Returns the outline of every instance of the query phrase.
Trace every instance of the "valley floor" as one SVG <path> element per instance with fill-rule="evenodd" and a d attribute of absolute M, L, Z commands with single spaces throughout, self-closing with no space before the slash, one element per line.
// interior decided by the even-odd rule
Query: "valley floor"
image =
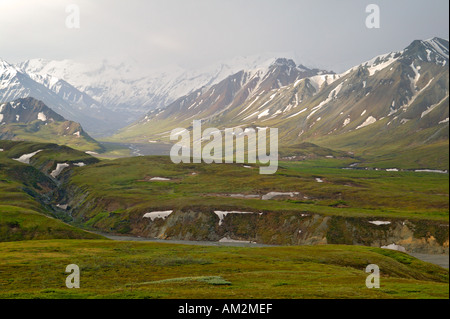
<path fill-rule="evenodd" d="M 257 165 L 229 164 L 198 165 L 194 164 L 174 165 L 167 156 L 150 156 L 101 161 L 84 153 L 55 145 L 2 141 L 0 158 L 0 298 L 237 298 L 449 298 L 449 273 L 447 269 L 420 260 L 408 254 L 378 247 L 394 243 L 405 246 L 408 252 L 448 254 L 448 175 L 426 172 L 360 170 L 345 170 L 355 159 L 323 158 L 301 161 L 282 161 L 276 175 L 261 176 Z M 81 272 L 81 289 L 67 289 L 65 267 L 70 264 L 79 265 Z M 368 274 L 364 271 L 369 264 L 379 265 L 381 273 L 381 289 L 368 289 L 365 284 Z M 129 241 L 110 240 L 93 232 L 125 235 Z M 167 218 L 151 218 L 146 214 L 174 210 Z M 180 240 L 172 245 L 162 241 L 148 242 L 144 238 L 155 238 Z M 51 174 L 62 163 L 71 163 L 56 177 Z M 16 159 L 36 152 L 28 164 Z M 210 246 L 209 241 L 221 242 Z M 283 192 L 280 197 L 272 192 Z"/>
<path fill-rule="evenodd" d="M 372 299 L 411 298 L 449 298 L 448 270 L 426 263 L 406 254 L 378 248 L 347 246 L 331 246 L 263 247 L 259 248 L 196 246 L 137 242 L 121 242 L 102 240 L 52 240 L 48 241 L 29 241 L 0 243 L 0 298 L 164 298 L 168 299 L 223 298 L 293 298 L 368 298 Z M 80 268 L 80 289 L 69 289 L 64 286 L 67 275 L 64 271 L 68 264 L 77 264 Z M 365 283 L 368 275 L 364 270 L 369 263 L 379 265 L 381 274 L 381 288 L 368 289 Z"/>
<path fill-rule="evenodd" d="M 274 245 L 259 244 L 255 242 L 239 241 L 235 240 L 221 241 L 212 242 L 214 241 L 194 241 L 172 240 L 166 240 L 155 238 L 147 238 L 128 236 L 122 236 L 106 234 L 99 234 L 109 239 L 119 241 L 140 241 L 158 243 L 170 244 L 197 245 L 202 246 L 235 247 L 273 247 Z M 449 268 L 449 255 L 436 254 L 410 253 L 408 254 L 420 260 L 434 264 L 444 268 Z"/>

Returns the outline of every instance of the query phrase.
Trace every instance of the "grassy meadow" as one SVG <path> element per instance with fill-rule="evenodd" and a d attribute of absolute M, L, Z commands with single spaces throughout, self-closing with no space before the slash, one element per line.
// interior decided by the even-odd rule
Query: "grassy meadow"
<path fill-rule="evenodd" d="M 190 206 L 201 207 L 206 210 L 218 209 L 225 210 L 236 209 L 244 211 L 267 212 L 305 212 L 336 216 L 359 217 L 400 218 L 435 220 L 448 222 L 448 208 L 449 178 L 447 174 L 404 172 L 392 172 L 369 170 L 344 170 L 351 162 L 347 160 L 328 159 L 298 162 L 281 162 L 278 172 L 273 175 L 260 175 L 257 165 L 247 168 L 240 164 L 186 164 L 174 165 L 168 157 L 159 157 L 147 156 L 106 161 L 76 169 L 67 182 L 67 187 L 74 186 L 88 195 L 82 200 L 89 205 L 90 209 L 83 218 L 89 221 L 89 225 L 102 224 L 101 220 L 123 220 L 134 214 L 141 214 L 149 211 L 179 209 Z M 233 197 L 232 195 L 264 195 L 270 192 L 299 192 L 294 198 L 282 198 L 278 200 L 263 200 L 256 198 Z M 155 176 L 170 179 L 166 181 L 151 181 Z"/>
<path fill-rule="evenodd" d="M 349 246 L 317 246 L 248 248 L 238 247 L 212 247 L 133 242 L 123 242 L 88 240 L 52 240 L 48 241 L 29 241 L 0 243 L 0 298 L 141 298 L 152 299 L 159 298 L 178 299 L 207 298 L 360 298 L 381 299 L 402 298 L 448 298 L 448 270 L 418 260 L 406 254 L 377 248 Z M 65 266 L 76 263 L 80 268 L 80 289 L 69 289 L 65 287 Z M 373 263 L 380 267 L 381 276 L 379 289 L 368 289 L 365 284 L 368 275 L 364 267 Z"/>
<path fill-rule="evenodd" d="M 413 219 L 423 221 L 426 231 L 426 221 L 448 224 L 448 208 L 449 178 L 447 174 L 344 169 L 355 161 L 350 158 L 317 158 L 313 160 L 280 162 L 279 171 L 273 175 L 260 175 L 258 165 L 226 164 L 173 164 L 168 157 L 149 156 L 100 161 L 84 153 L 51 144 L 0 142 L 0 199 L 0 298 L 232 298 L 449 298 L 448 270 L 419 260 L 407 254 L 380 248 L 344 245 L 254 247 L 194 246 L 144 242 L 119 242 L 105 239 L 86 230 L 105 230 L 128 233 L 130 220 L 152 210 L 167 210 L 192 207 L 202 210 L 236 210 L 274 213 L 281 212 L 297 212 L 316 213 L 327 216 L 358 217 L 371 217 L 383 219 Z M 65 266 L 76 263 L 81 268 L 81 289 L 65 288 Z M 381 266 L 381 289 L 367 289 L 365 267 L 372 263 Z M 58 180 L 50 179 L 48 173 L 60 162 L 86 162 L 88 166 L 71 168 Z M 298 192 L 297 196 L 269 200 L 235 197 L 230 195 L 263 195 L 273 192 Z M 70 198 L 78 205 L 72 215 L 54 207 Z M 11 159 L 40 149 L 45 149 L 33 157 L 30 166 Z M 164 177 L 166 181 L 154 181 L 153 177 Z"/>

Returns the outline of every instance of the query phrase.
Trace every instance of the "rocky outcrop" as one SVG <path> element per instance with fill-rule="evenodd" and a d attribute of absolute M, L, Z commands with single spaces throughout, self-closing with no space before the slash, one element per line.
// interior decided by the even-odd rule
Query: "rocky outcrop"
<path fill-rule="evenodd" d="M 317 214 L 297 213 L 284 213 L 274 212 L 247 214 L 227 214 L 221 221 L 213 211 L 189 210 L 175 210 L 168 217 L 151 219 L 135 214 L 131 218 L 131 234 L 139 236 L 166 239 L 207 241 L 217 241 L 225 237 L 233 239 L 267 244 L 282 245 L 346 244 L 379 247 L 394 244 L 404 247 L 408 253 L 449 254 L 449 225 L 436 221 L 393 219 L 375 220 L 371 218 L 332 216 L 322 216 Z"/>

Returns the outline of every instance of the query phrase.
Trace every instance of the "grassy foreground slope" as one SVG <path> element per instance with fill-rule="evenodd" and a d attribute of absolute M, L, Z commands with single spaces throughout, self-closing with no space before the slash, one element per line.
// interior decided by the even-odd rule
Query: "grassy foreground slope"
<path fill-rule="evenodd" d="M 70 159 L 97 160 L 86 154 L 52 144 L 39 144 L 19 142 L 0 141 L 0 148 L 4 151 L 0 151 L 0 241 L 12 241 L 32 239 L 100 238 L 100 236 L 87 232 L 67 224 L 56 218 L 55 212 L 46 203 L 56 190 L 56 185 L 52 179 L 35 167 L 10 159 L 42 149 L 44 150 L 33 157 L 33 163 L 45 170 L 54 168 L 58 159 Z"/>
<path fill-rule="evenodd" d="M 448 270 L 418 260 L 406 254 L 382 249 L 355 246 L 275 247 L 254 248 L 193 246 L 129 242 L 64 240 L 30 241 L 10 243 L 0 243 L 0 298 L 226 298 L 449 298 Z M 80 267 L 81 279 L 80 289 L 66 289 L 65 284 L 65 267 L 73 263 Z M 378 264 L 381 272 L 381 289 L 368 289 L 365 284 L 367 275 L 364 270 L 368 264 Z"/>

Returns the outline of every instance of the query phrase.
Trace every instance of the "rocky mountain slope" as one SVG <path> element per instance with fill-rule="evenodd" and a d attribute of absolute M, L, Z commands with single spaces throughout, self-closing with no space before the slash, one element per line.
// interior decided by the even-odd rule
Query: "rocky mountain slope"
<path fill-rule="evenodd" d="M 88 95 L 80 91 L 67 82 L 59 78 L 46 74 L 38 74 L 24 71 L 18 67 L 0 59 L 0 103 L 5 102 L 10 102 L 20 98 L 32 97 L 40 100 L 57 112 L 66 118 L 79 122 L 90 131 L 97 134 L 116 128 L 118 124 L 113 113 L 104 107 Z"/>
<path fill-rule="evenodd" d="M 28 74 L 38 74 L 42 76 L 51 75 L 65 80 L 109 109 L 118 112 L 125 112 L 129 115 L 124 119 L 137 119 L 150 110 L 159 107 L 165 107 L 180 97 L 188 94 L 202 87 L 214 85 L 229 76 L 242 70 L 257 68 L 271 64 L 275 59 L 273 54 L 264 54 L 256 56 L 239 57 L 196 70 L 190 70 L 175 65 L 161 69 L 144 70 L 133 61 L 117 63 L 105 60 L 100 63 L 82 63 L 69 60 L 56 61 L 54 60 L 34 59 L 20 63 L 16 66 Z"/>
<path fill-rule="evenodd" d="M 267 105 L 275 96 L 274 91 L 278 92 L 285 89 L 287 85 L 298 82 L 305 78 L 327 74 L 335 75 L 324 70 L 310 69 L 302 65 L 297 66 L 292 59 L 279 58 L 274 60 L 271 64 L 254 69 L 241 71 L 230 76 L 213 86 L 200 88 L 190 94 L 180 98 L 165 108 L 159 108 L 151 111 L 141 120 L 120 132 L 117 137 L 131 140 L 144 141 L 151 136 L 146 134 L 169 132 L 171 128 L 189 126 L 193 119 L 200 119 L 212 121 L 216 118 L 225 119 L 230 112 L 239 110 L 239 116 L 235 121 L 244 124 L 240 119 L 248 120 L 245 116 L 240 116 L 257 102 Z M 260 98 L 268 93 L 272 92 L 267 102 Z M 227 119 L 223 123 L 232 124 Z M 248 106 L 244 105 L 249 102 Z"/>
<path fill-rule="evenodd" d="M 39 142 L 53 142 L 71 146 L 84 151 L 98 151 L 102 149 L 101 145 L 87 134 L 79 123 L 67 120 L 62 116 L 52 110 L 41 101 L 30 97 L 28 98 L 18 99 L 11 102 L 0 104 L 0 139 L 17 140 L 23 140 Z"/>
<path fill-rule="evenodd" d="M 266 73 L 250 72 L 239 72 L 206 90 L 199 90 L 176 101 L 166 108 L 152 111 L 144 118 L 123 130 L 117 135 L 117 139 L 136 141 L 158 140 L 167 141 L 171 129 L 178 127 L 189 128 L 194 119 L 203 120 L 204 127 L 275 127 L 279 129 L 281 145 L 288 146 L 305 142 L 312 142 L 320 145 L 354 152 L 387 154 L 393 151 L 407 150 L 443 142 L 448 145 L 449 94 L 448 41 L 436 38 L 423 41 L 415 41 L 402 51 L 388 53 L 356 66 L 341 74 L 328 74 L 318 70 L 301 72 L 291 61 L 281 60 L 270 67 Z"/>

